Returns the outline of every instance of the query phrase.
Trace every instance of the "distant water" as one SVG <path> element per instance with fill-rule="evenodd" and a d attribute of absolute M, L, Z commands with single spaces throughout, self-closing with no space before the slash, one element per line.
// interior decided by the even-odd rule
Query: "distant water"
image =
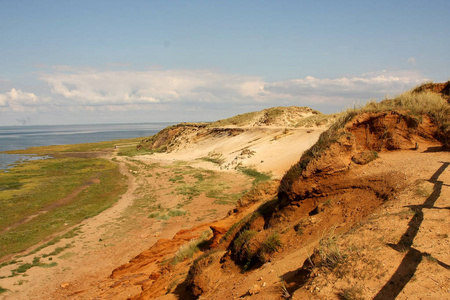
<path fill-rule="evenodd" d="M 39 146 L 87 143 L 139 137 L 147 137 L 155 134 L 166 127 L 175 123 L 140 123 L 138 124 L 106 124 L 84 125 L 60 125 L 38 126 L 0 126 L 0 151 L 16 150 Z M 29 159 L 29 156 L 4 154 L 0 153 L 0 169 L 5 169 L 9 165 L 24 159 Z"/>

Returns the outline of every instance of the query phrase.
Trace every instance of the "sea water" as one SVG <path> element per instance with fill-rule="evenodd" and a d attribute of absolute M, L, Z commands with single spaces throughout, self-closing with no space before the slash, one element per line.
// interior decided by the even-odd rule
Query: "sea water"
<path fill-rule="evenodd" d="M 105 124 L 83 125 L 57 125 L 35 126 L 0 126 L 0 151 L 24 149 L 31 147 L 40 146 L 87 143 L 142 137 L 147 137 L 156 134 L 164 128 L 175 123 L 141 123 L 137 124 Z M 37 159 L 32 157 L 24 155 L 6 154 L 0 153 L 0 169 L 5 169 L 10 165 L 25 159 Z"/>

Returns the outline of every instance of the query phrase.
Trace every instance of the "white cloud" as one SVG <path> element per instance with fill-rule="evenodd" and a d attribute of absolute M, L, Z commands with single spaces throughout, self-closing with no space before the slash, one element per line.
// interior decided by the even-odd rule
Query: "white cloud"
<path fill-rule="evenodd" d="M 122 71 L 106 72 L 92 70 L 72 73 L 56 73 L 43 75 L 42 79 L 47 82 L 53 93 L 62 97 L 58 105 L 117 105 L 167 103 L 231 103 L 271 102 L 278 99 L 291 100 L 298 99 L 312 104 L 319 98 L 323 102 L 337 97 L 352 98 L 368 98 L 374 95 L 383 97 L 387 93 L 391 94 L 400 92 L 425 80 L 418 74 L 410 72 L 390 72 L 384 71 L 364 74 L 360 76 L 335 78 L 336 79 L 307 77 L 298 79 L 274 82 L 266 82 L 261 78 L 255 77 L 221 73 L 209 70 L 155 70 L 143 72 Z"/>
<path fill-rule="evenodd" d="M 7 104 L 7 98 L 5 94 L 0 94 L 0 108 L 6 106 Z"/>
<path fill-rule="evenodd" d="M 26 111 L 35 111 L 37 106 L 47 105 L 46 104 L 48 100 L 47 98 L 38 98 L 34 93 L 24 92 L 19 89 L 12 88 L 10 91 L 2 94 L 0 94 L 0 109 L 3 111 L 13 111 L 17 112 Z"/>
<path fill-rule="evenodd" d="M 31 105 L 35 104 L 37 100 L 37 96 L 36 95 L 32 93 L 22 92 L 21 90 L 17 90 L 14 88 L 6 95 L 9 95 L 10 100 L 12 101 L 21 103 L 25 105 L 29 104 Z"/>
<path fill-rule="evenodd" d="M 61 101 L 60 105 L 76 103 L 80 105 L 118 105 L 144 103 L 199 102 L 218 102 L 240 100 L 253 97 L 251 85 L 262 85 L 257 78 L 219 73 L 208 70 L 173 70 L 163 71 L 158 70 L 154 71 L 138 72 L 124 71 L 64 73 L 45 74 L 40 77 L 50 86 L 52 92 L 70 101 Z"/>
<path fill-rule="evenodd" d="M 371 98 L 382 98 L 388 94 L 393 95 L 406 90 L 426 80 L 418 74 L 411 72 L 394 72 L 382 71 L 380 72 L 367 73 L 360 76 L 348 77 L 344 77 L 332 79 L 326 78 L 321 79 L 308 76 L 303 79 L 296 79 L 270 83 L 266 83 L 265 87 L 266 95 L 275 98 L 280 98 L 288 100 L 301 99 L 307 103 L 347 102 L 361 100 L 367 100 Z"/>
<path fill-rule="evenodd" d="M 56 66 L 52 72 L 41 74 L 40 79 L 47 83 L 51 94 L 41 96 L 14 88 L 0 95 L 0 111 L 78 112 L 82 111 L 113 112 L 142 111 L 198 111 L 202 109 L 213 111 L 218 107 L 233 106 L 235 110 L 245 106 L 241 112 L 245 112 L 248 107 L 262 108 L 271 106 L 288 105 L 310 106 L 320 110 L 329 107 L 341 109 L 355 102 L 374 98 L 381 99 L 388 95 L 392 96 L 408 89 L 426 80 L 420 74 L 409 71 L 390 72 L 386 71 L 368 73 L 357 76 L 348 76 L 337 78 L 317 78 L 312 76 L 282 81 L 268 82 L 259 77 L 223 73 L 212 70 L 159 70 L 137 71 L 106 71 L 91 69 L 76 69 L 64 66 Z M 198 112 L 199 119 L 205 118 Z"/>

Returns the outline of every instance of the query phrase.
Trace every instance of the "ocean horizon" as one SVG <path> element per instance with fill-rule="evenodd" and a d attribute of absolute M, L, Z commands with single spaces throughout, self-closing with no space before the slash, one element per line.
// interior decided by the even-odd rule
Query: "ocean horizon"
<path fill-rule="evenodd" d="M 123 139 L 152 136 L 166 127 L 178 123 L 172 122 L 151 122 L 147 123 L 130 123 L 108 124 L 87 124 L 65 125 L 30 125 L 0 126 L 0 152 L 5 151 L 25 149 L 32 147 L 55 145 L 91 143 Z M 4 169 L 13 164 L 25 159 L 30 159 L 31 156 L 0 153 L 0 169 Z"/>

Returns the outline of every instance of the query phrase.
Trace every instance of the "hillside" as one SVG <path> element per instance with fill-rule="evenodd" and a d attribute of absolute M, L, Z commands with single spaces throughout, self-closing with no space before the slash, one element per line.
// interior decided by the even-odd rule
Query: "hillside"
<path fill-rule="evenodd" d="M 45 273 L 54 282 L 36 281 L 33 289 L 10 295 L 5 299 L 25 299 L 31 295 L 36 299 L 236 299 L 444 299 L 450 296 L 450 213 L 450 106 L 448 102 L 450 86 L 448 82 L 443 84 L 427 84 L 380 103 L 370 103 L 361 108 L 348 110 L 338 115 L 327 116 L 307 108 L 276 108 L 242 115 L 212 123 L 182 124 L 170 127 L 138 144 L 139 156 L 114 158 L 117 162 L 126 164 L 131 174 L 130 183 L 139 193 L 130 200 L 140 204 L 125 214 L 113 214 L 118 221 L 108 215 L 110 223 L 86 223 L 87 231 L 104 230 L 113 236 L 98 235 L 78 249 L 81 253 L 74 257 L 71 272 Z M 86 263 L 98 267 L 97 273 L 85 266 L 83 272 L 73 267 Z M 105 265 L 109 260 L 122 261 L 108 270 L 112 263 Z"/>
<path fill-rule="evenodd" d="M 59 298 L 63 296 L 53 296 L 54 292 L 73 293 L 92 289 L 93 282 L 100 282 L 109 275 L 114 268 L 125 263 L 154 244 L 162 237 L 171 238 L 180 230 L 198 226 L 223 218 L 236 207 L 236 203 L 250 197 L 241 195 L 251 190 L 256 193 L 262 192 L 251 186 L 258 186 L 258 182 L 280 178 L 307 148 L 314 143 L 327 126 L 315 124 L 326 124 L 330 116 L 314 113 L 311 109 L 290 107 L 270 109 L 250 114 L 265 119 L 275 115 L 269 125 L 238 127 L 234 125 L 215 128 L 211 123 L 199 136 L 178 135 L 179 140 L 173 150 L 164 152 L 138 149 L 129 141 L 105 144 L 97 151 L 99 145 L 69 146 L 76 151 L 59 153 L 49 148 L 37 148 L 32 151 L 53 156 L 88 157 L 97 157 L 110 160 L 111 164 L 117 164 L 128 189 L 115 205 L 96 216 L 85 220 L 77 226 L 65 226 L 66 230 L 57 233 L 25 251 L 3 258 L 0 262 L 0 292 L 5 299 L 38 299 Z M 178 127 L 185 128 L 191 124 L 183 124 L 167 128 L 157 135 L 158 139 L 166 132 L 174 133 Z M 267 187 L 271 194 L 276 192 L 276 180 Z M 239 134 L 229 134 L 229 128 L 234 127 Z M 286 123 L 286 116 L 278 111 L 286 112 L 292 123 Z M 249 117 L 238 118 L 248 123 Z M 173 246 L 167 249 L 170 254 Z M 76 192 L 84 189 L 83 185 Z"/>
<path fill-rule="evenodd" d="M 257 112 L 253 112 L 210 123 L 183 123 L 166 128 L 156 135 L 142 141 L 137 149 L 145 149 L 153 152 L 152 159 L 159 158 L 165 160 L 169 159 L 194 161 L 199 160 L 215 162 L 216 169 L 225 170 L 231 170 L 243 167 L 256 167 L 259 171 L 272 173 L 275 177 L 280 178 L 289 167 L 298 160 L 298 156 L 313 144 L 334 117 L 325 115 L 306 107 L 276 107 Z M 214 169 L 214 165 L 196 164 L 202 167 Z"/>
<path fill-rule="evenodd" d="M 305 298 L 316 299 L 404 299 L 408 297 L 443 299 L 449 295 L 449 219 L 450 189 L 449 156 L 443 146 L 448 144 L 448 129 L 449 107 L 440 96 L 426 92 L 413 92 L 388 101 L 378 105 L 372 103 L 360 110 L 347 112 L 341 116 L 283 177 L 277 193 L 267 193 L 243 203 L 227 218 L 209 225 L 213 233 L 209 246 L 204 246 L 195 259 L 188 259 L 176 264 L 148 265 L 156 260 L 152 254 L 159 251 L 157 246 L 114 271 L 110 279 L 117 284 L 125 284 L 124 279 L 133 284 L 140 284 L 143 291 L 132 299 L 187 299 L 189 295 L 206 299 L 224 299 L 244 297 L 255 299 Z M 192 241 L 207 226 L 178 234 L 174 240 L 188 235 Z M 264 203 L 253 211 L 255 203 Z"/>

